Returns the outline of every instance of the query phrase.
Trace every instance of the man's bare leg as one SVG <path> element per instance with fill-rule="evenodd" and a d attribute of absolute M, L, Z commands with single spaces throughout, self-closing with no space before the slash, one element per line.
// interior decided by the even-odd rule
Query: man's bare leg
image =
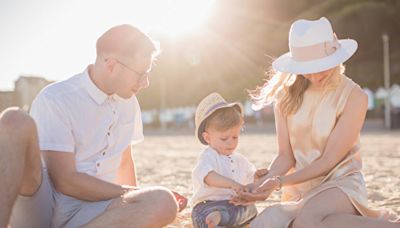
<path fill-rule="evenodd" d="M 0 227 L 6 227 L 8 223 L 13 205 L 18 194 L 28 195 L 33 195 L 37 190 L 40 185 L 41 177 L 41 172 L 40 153 L 37 140 L 36 126 L 32 118 L 27 114 L 16 108 L 9 108 L 0 114 L 0 172 L 2 175 L 2 181 L 0 189 Z"/>
<path fill-rule="evenodd" d="M 159 187 L 153 187 L 151 188 L 147 188 L 140 190 L 135 190 L 125 194 L 122 198 L 114 200 L 103 214 L 102 214 L 85 226 L 86 228 L 95 227 L 129 227 L 152 228 L 157 228 L 162 227 L 172 222 L 176 217 L 178 206 L 171 192 L 165 188 Z"/>

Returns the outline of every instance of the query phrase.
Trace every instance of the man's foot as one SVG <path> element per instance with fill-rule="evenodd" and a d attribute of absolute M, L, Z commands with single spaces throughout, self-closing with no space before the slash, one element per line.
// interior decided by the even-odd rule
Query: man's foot
<path fill-rule="evenodd" d="M 172 191 L 173 194 L 178 204 L 178 212 L 180 212 L 186 208 L 188 202 L 187 198 L 180 194 L 174 191 Z"/>
<path fill-rule="evenodd" d="M 207 215 L 206 220 L 205 218 L 206 222 L 207 226 L 208 224 L 208 228 L 213 228 L 215 227 L 220 223 L 221 219 L 221 213 L 218 211 L 214 211 Z"/>

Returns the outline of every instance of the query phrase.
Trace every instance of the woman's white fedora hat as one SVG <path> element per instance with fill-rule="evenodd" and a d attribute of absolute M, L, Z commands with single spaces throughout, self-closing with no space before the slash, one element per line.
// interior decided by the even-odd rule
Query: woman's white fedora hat
<path fill-rule="evenodd" d="M 273 68 L 278 71 L 296 74 L 307 74 L 320 72 L 332 68 L 349 59 L 355 52 L 358 46 L 356 41 L 351 39 L 346 39 L 338 40 L 332 29 L 330 22 L 324 17 L 323 17 L 318 20 L 298 20 L 293 23 L 290 29 L 289 36 L 289 47 L 290 51 L 276 59 L 272 64 Z"/>

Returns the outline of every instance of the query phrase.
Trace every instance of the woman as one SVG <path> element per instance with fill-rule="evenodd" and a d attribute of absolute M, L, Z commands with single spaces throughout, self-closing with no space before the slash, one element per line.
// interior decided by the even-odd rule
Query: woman
<path fill-rule="evenodd" d="M 278 154 L 270 166 L 270 171 L 262 184 L 251 193 L 241 193 L 231 201 L 237 204 L 244 204 L 256 200 L 266 199 L 272 191 L 282 189 L 282 203 L 267 208 L 251 223 L 251 227 L 345 227 L 350 226 L 377 227 L 399 227 L 399 223 L 390 223 L 383 220 L 388 219 L 387 214 L 372 210 L 367 205 L 367 193 L 361 170 L 362 163 L 360 155 L 359 136 L 367 109 L 368 98 L 357 84 L 344 75 L 342 63 L 351 57 L 357 49 L 357 42 L 350 39 L 338 41 L 327 18 L 322 18 L 316 21 L 298 20 L 292 24 L 289 35 L 289 43 L 290 51 L 274 61 L 272 66 L 277 73 L 253 97 L 255 101 L 255 108 L 260 108 L 269 103 L 275 102 L 275 116 L 279 150 Z"/>

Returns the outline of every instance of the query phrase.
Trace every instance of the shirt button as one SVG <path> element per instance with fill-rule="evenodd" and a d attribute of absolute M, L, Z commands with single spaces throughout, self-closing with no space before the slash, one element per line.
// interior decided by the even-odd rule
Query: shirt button
<path fill-rule="evenodd" d="M 106 153 L 104 150 L 102 153 L 103 157 Z"/>
<path fill-rule="evenodd" d="M 100 165 L 100 163 L 95 164 L 97 165 L 98 168 Z"/>
<path fill-rule="evenodd" d="M 110 132 L 107 132 L 107 135 L 110 136 Z"/>
<path fill-rule="evenodd" d="M 231 163 L 233 163 L 233 160 L 231 160 Z"/>
<path fill-rule="evenodd" d="M 234 170 L 231 171 L 234 173 Z"/>

